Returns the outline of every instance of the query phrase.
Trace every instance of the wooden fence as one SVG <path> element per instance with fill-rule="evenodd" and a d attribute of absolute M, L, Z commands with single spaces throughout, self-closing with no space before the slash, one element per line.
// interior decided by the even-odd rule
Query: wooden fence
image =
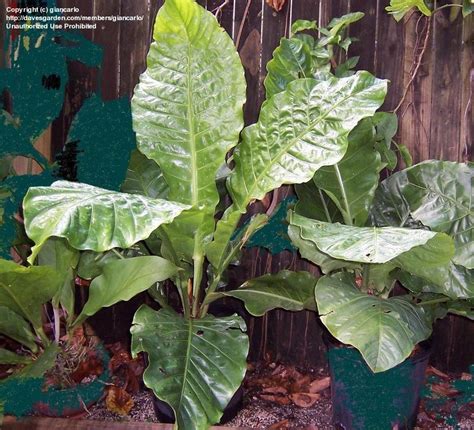
<path fill-rule="evenodd" d="M 300 18 L 316 20 L 323 27 L 333 18 L 352 11 L 363 11 L 367 16 L 350 27 L 350 34 L 361 39 L 352 45 L 350 54 L 360 56 L 358 68 L 363 68 L 391 81 L 389 93 L 383 109 L 392 111 L 401 100 L 409 82 L 413 81 L 398 111 L 400 122 L 397 140 L 409 147 L 415 162 L 430 158 L 449 160 L 467 160 L 471 158 L 473 129 L 472 97 L 474 89 L 473 48 L 474 18 L 462 19 L 460 14 L 451 22 L 448 9 L 439 12 L 429 21 L 414 14 L 407 21 L 398 23 L 384 11 L 389 0 L 287 0 L 279 13 L 262 0 L 227 0 L 218 15 L 221 23 L 232 37 L 239 50 L 245 68 L 248 87 L 245 117 L 247 123 L 254 122 L 264 97 L 263 84 L 265 66 L 282 36 L 287 36 L 292 21 Z M 86 30 L 82 34 L 105 49 L 101 80 L 96 69 L 89 69 L 78 63 L 72 63 L 69 68 L 71 77 L 62 114 L 53 124 L 51 136 L 53 149 L 62 148 L 72 118 L 86 96 L 99 85 L 104 99 L 112 99 L 131 94 L 145 65 L 145 58 L 150 43 L 154 17 L 163 0 L 58 0 L 59 7 L 78 6 L 83 15 L 100 14 L 145 15 L 142 22 L 100 23 L 96 30 Z M 320 326 L 314 314 L 309 312 L 294 313 L 276 311 L 263 318 L 250 319 L 249 326 L 252 348 L 251 359 L 259 359 L 265 356 L 288 361 L 301 365 L 319 365 L 325 362 Z M 434 365 L 453 370 L 463 369 L 474 360 L 474 343 L 466 341 L 474 335 L 474 324 L 460 318 L 451 317 L 436 327 Z M 288 251 L 273 257 L 261 249 L 246 254 L 241 272 L 251 276 L 287 268 L 312 268 Z M 133 312 L 132 305 L 121 305 L 101 318 L 101 325 L 107 324 L 107 332 L 124 337 Z M 430 31 L 422 62 L 413 80 L 414 60 L 423 48 L 425 31 Z M 213 11 L 225 0 L 202 0 L 201 4 Z M 285 188 L 278 195 L 283 196 L 289 190 Z M 237 272 L 235 282 L 239 281 Z"/>

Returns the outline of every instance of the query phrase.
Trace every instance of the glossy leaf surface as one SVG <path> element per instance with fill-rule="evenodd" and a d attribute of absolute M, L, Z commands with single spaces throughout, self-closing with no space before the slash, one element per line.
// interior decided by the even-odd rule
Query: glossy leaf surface
<path fill-rule="evenodd" d="M 409 217 L 424 224 L 433 230 L 446 233 L 453 237 L 456 247 L 456 253 L 453 261 L 470 269 L 474 268 L 474 213 L 472 199 L 472 179 L 474 175 L 474 167 L 468 164 L 445 161 L 429 160 L 394 174 L 382 182 L 377 192 L 372 211 L 372 218 L 377 225 L 403 225 Z"/>
<path fill-rule="evenodd" d="M 151 46 L 147 59 L 147 69 L 141 76 L 132 101 L 134 128 L 137 134 L 138 147 L 141 152 L 158 163 L 169 188 L 169 199 L 193 206 L 193 213 L 181 215 L 172 225 L 167 226 L 169 240 L 186 261 L 202 258 L 204 243 L 210 241 L 214 226 L 214 210 L 219 200 L 216 178 L 219 168 L 224 164 L 226 153 L 236 145 L 243 125 L 242 107 L 245 100 L 245 86 L 244 71 L 232 40 L 220 26 L 214 16 L 192 0 L 167 0 L 158 13 L 153 34 L 155 41 Z"/>
<path fill-rule="evenodd" d="M 309 219 L 293 213 L 290 219 L 290 224 L 299 228 L 300 237 L 304 240 L 314 243 L 319 250 L 334 258 L 349 261 L 364 263 L 385 263 L 392 260 L 416 247 L 427 244 L 431 239 L 430 256 L 437 256 L 432 264 L 448 263 L 454 251 L 451 240 L 448 236 L 426 230 L 417 230 L 402 228 L 385 227 L 381 228 L 373 227 L 353 227 L 337 223 L 333 224 Z"/>
<path fill-rule="evenodd" d="M 143 256 L 133 258 L 114 260 L 105 264 L 102 269 L 102 274 L 93 280 L 89 289 L 89 297 L 80 315 L 74 323 L 74 325 L 80 324 L 89 316 L 93 315 L 99 310 L 104 307 L 108 307 L 120 301 L 127 301 L 139 293 L 145 291 L 155 283 L 165 280 L 173 276 L 177 273 L 178 269 L 174 264 L 167 260 L 156 256 Z"/>
<path fill-rule="evenodd" d="M 431 333 L 431 326 L 426 322 L 423 309 L 415 306 L 409 301 L 401 297 L 394 297 L 384 299 L 362 293 L 356 286 L 350 273 L 338 273 L 333 275 L 320 278 L 315 289 L 316 300 L 321 320 L 335 338 L 344 343 L 352 345 L 358 349 L 371 369 L 375 372 L 381 372 L 389 369 L 404 361 L 411 353 L 416 344 L 429 337 Z"/>
<path fill-rule="evenodd" d="M 274 275 L 268 274 L 245 282 L 240 288 L 220 293 L 224 296 L 228 296 L 237 298 L 243 301 L 248 312 L 255 316 L 261 316 L 270 310 L 279 308 L 291 311 L 299 311 L 304 309 L 315 310 L 314 290 L 317 280 L 314 276 L 307 272 L 295 272 L 284 270 Z"/>
<path fill-rule="evenodd" d="M 152 199 L 139 195 L 115 192 L 83 184 L 61 181 L 57 181 L 50 187 L 38 187 L 30 188 L 24 200 L 25 227 L 28 235 L 36 244 L 32 254 L 29 259 L 33 260 L 40 248 L 49 237 L 65 237 L 73 248 L 84 250 L 88 249 L 100 252 L 111 249 L 115 247 L 126 248 L 147 237 L 162 224 L 170 222 L 187 207 L 179 203 L 158 199 Z"/>
<path fill-rule="evenodd" d="M 154 392 L 157 397 L 166 402 L 174 409 L 178 428 L 183 429 L 207 430 L 210 425 L 219 421 L 223 410 L 241 383 L 246 371 L 246 359 L 249 345 L 245 330 L 245 323 L 239 316 L 216 318 L 210 315 L 200 319 L 185 319 L 171 310 L 163 309 L 157 312 L 144 305 L 135 314 L 132 329 L 132 353 L 135 357 L 140 352 L 147 352 L 149 359 L 149 365 L 144 374 L 144 382 Z"/>
<path fill-rule="evenodd" d="M 246 206 L 253 200 L 262 199 L 266 193 L 284 184 L 308 182 L 317 170 L 323 166 L 334 164 L 341 160 L 347 150 L 347 134 L 363 118 L 372 115 L 383 102 L 387 88 L 387 82 L 375 78 L 367 72 L 359 72 L 353 76 L 339 79 L 333 77 L 323 81 L 312 79 L 300 79 L 289 84 L 286 90 L 275 95 L 262 106 L 258 122 L 244 129 L 241 142 L 234 153 L 235 168 L 228 181 L 228 188 L 235 206 L 240 212 L 245 212 Z"/>

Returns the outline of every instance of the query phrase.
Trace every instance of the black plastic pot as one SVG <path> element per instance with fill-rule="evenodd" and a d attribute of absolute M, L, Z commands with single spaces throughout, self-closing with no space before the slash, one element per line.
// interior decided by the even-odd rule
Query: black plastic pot
<path fill-rule="evenodd" d="M 354 348 L 328 341 L 328 355 L 331 378 L 331 393 L 333 409 L 333 422 L 337 429 L 352 430 L 390 430 L 395 427 L 401 430 L 409 430 L 415 427 L 421 392 L 424 383 L 425 371 L 428 363 L 430 352 L 430 344 L 421 344 L 419 349 L 401 364 L 385 372 L 373 373 L 363 359 L 361 354 Z"/>
<path fill-rule="evenodd" d="M 218 424 L 224 424 L 232 420 L 237 414 L 242 407 L 244 395 L 244 391 L 241 385 L 233 396 L 224 410 L 221 420 Z M 160 400 L 155 396 L 153 396 L 153 404 L 156 416 L 161 423 L 175 423 L 175 418 L 173 410 L 166 402 Z M 225 317 L 236 313 L 243 317 L 243 313 L 242 309 L 234 306 L 230 306 L 215 302 L 210 305 L 209 313 L 217 317 Z"/>
<path fill-rule="evenodd" d="M 222 417 L 219 424 L 224 424 L 228 422 L 234 418 L 242 407 L 244 393 L 242 387 L 239 387 L 225 409 Z M 175 423 L 175 418 L 173 410 L 168 404 L 160 400 L 154 396 L 153 399 L 153 404 L 156 416 L 161 423 Z"/>

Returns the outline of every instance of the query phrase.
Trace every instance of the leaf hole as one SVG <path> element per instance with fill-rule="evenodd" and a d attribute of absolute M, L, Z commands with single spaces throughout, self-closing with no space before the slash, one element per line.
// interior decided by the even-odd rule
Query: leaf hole
<path fill-rule="evenodd" d="M 160 367 L 159 370 L 161 373 L 165 374 L 166 373 L 164 369 Z"/>
<path fill-rule="evenodd" d="M 199 330 L 195 333 L 199 336 L 201 336 L 205 333 L 204 332 L 203 330 Z"/>

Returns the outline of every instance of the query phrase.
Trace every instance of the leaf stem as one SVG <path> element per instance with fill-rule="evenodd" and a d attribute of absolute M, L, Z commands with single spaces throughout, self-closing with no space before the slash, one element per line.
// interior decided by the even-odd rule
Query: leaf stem
<path fill-rule="evenodd" d="M 334 167 L 341 192 L 342 197 L 345 210 L 344 210 L 342 216 L 343 214 L 344 221 L 347 225 L 351 226 L 353 225 L 352 220 L 352 216 L 351 216 L 349 204 L 344 185 L 342 177 L 337 163 L 333 166 Z"/>
<path fill-rule="evenodd" d="M 324 211 L 328 222 L 332 222 L 326 202 L 322 191 L 318 186 L 318 190 L 320 197 L 321 201 L 323 205 Z"/>
<path fill-rule="evenodd" d="M 370 268 L 370 264 L 364 264 L 363 267 L 362 282 L 363 280 L 362 286 L 362 290 L 366 293 L 369 289 Z"/>
<path fill-rule="evenodd" d="M 121 254 L 114 248 L 111 249 L 113 253 L 117 255 L 120 259 L 125 259 L 125 257 Z"/>
<path fill-rule="evenodd" d="M 424 301 L 417 303 L 418 306 L 426 305 L 430 305 L 447 302 L 452 299 L 446 297 L 444 298 L 442 298 L 430 300 Z"/>
<path fill-rule="evenodd" d="M 462 4 L 458 4 L 450 3 L 452 4 L 447 4 L 439 7 L 433 10 L 432 15 L 433 15 L 441 10 L 446 9 L 444 8 L 454 7 L 458 7 L 463 8 L 463 6 Z"/>
<path fill-rule="evenodd" d="M 193 256 L 194 275 L 193 273 L 193 293 L 192 316 L 197 318 L 199 311 L 199 304 L 200 306 L 199 299 L 200 293 L 203 274 L 204 257 L 202 253 Z"/>

